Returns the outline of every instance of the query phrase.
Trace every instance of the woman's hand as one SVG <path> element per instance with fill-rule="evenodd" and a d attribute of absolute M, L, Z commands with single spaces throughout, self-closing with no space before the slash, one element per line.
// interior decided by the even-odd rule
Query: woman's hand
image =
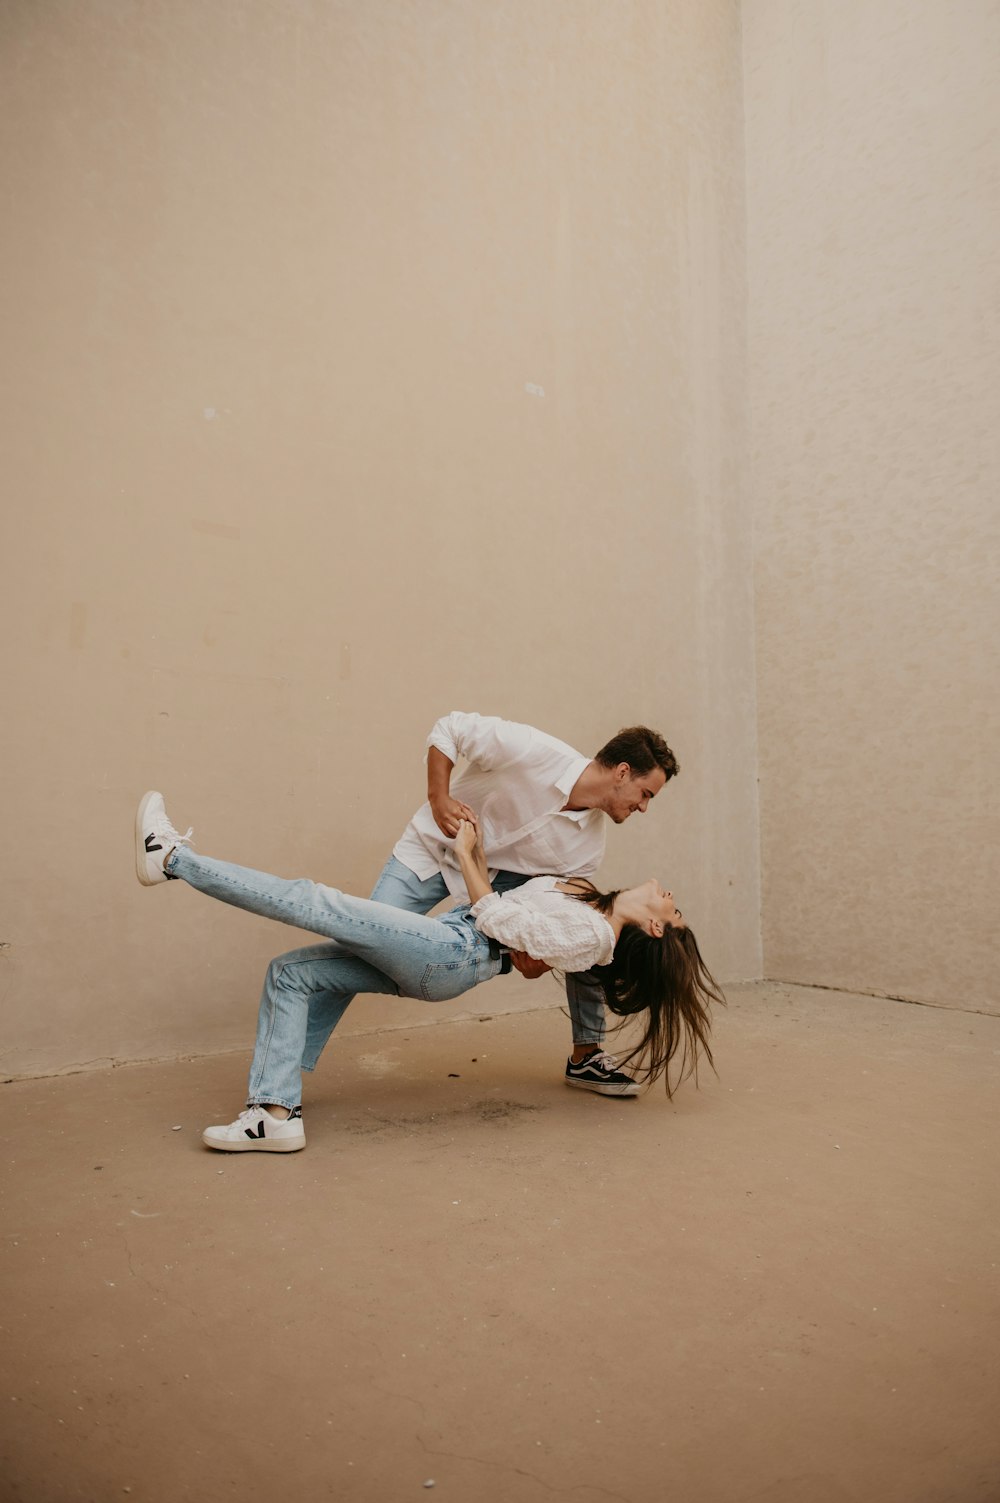
<path fill-rule="evenodd" d="M 462 817 L 458 823 L 457 832 L 455 838 L 455 850 L 457 854 L 473 858 L 482 852 L 482 843 L 480 831 L 473 821 Z"/>
<path fill-rule="evenodd" d="M 480 831 L 476 825 L 466 819 L 459 823 L 454 849 L 471 902 L 474 903 L 490 893 L 489 875 Z"/>

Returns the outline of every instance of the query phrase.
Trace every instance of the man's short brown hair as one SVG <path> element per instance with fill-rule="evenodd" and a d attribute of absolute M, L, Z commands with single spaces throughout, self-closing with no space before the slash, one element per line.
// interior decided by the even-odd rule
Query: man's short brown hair
<path fill-rule="evenodd" d="M 596 761 L 605 767 L 614 767 L 627 762 L 634 776 L 648 774 L 655 767 L 661 768 L 667 781 L 679 772 L 679 766 L 674 755 L 662 736 L 645 726 L 635 726 L 621 729 L 595 756 Z"/>

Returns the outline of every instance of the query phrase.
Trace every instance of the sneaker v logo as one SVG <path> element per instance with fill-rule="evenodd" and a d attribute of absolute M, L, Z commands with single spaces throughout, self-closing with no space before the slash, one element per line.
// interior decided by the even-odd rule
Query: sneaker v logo
<path fill-rule="evenodd" d="M 156 851 L 163 850 L 162 845 L 155 843 L 155 835 L 151 833 L 145 836 L 144 847 L 147 854 Z"/>

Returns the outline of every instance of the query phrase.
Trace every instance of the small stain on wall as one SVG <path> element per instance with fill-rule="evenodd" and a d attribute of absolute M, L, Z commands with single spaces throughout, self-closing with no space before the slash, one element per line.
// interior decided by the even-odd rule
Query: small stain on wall
<path fill-rule="evenodd" d="M 213 522 L 205 519 L 194 518 L 191 525 L 194 531 L 210 536 L 222 538 L 229 540 L 239 540 L 241 534 L 238 526 Z"/>
<path fill-rule="evenodd" d="M 85 603 L 75 602 L 71 604 L 70 619 L 70 644 L 76 650 L 82 649 L 85 645 L 88 609 Z"/>

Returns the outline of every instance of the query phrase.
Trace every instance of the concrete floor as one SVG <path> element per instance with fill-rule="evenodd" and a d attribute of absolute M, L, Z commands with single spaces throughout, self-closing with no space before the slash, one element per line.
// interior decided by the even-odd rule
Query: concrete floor
<path fill-rule="evenodd" d="M 247 1497 L 386 1502 L 424 1497 L 490 1503 L 617 1499 L 635 1503 L 956 1503 L 1000 1499 L 1000 1172 L 1000 1019 L 768 984 L 734 988 L 716 1027 L 719 1078 L 631 1101 L 605 1100 L 561 1085 L 566 1020 L 554 1009 L 343 1038 L 332 1045 L 307 1095 L 308 1150 L 295 1156 L 220 1156 L 199 1147 L 203 1124 L 231 1119 L 241 1103 L 246 1059 L 229 1056 L 18 1084 L 5 1087 L 2 1499 L 35 1503 L 130 1498 L 132 1503 Z"/>

